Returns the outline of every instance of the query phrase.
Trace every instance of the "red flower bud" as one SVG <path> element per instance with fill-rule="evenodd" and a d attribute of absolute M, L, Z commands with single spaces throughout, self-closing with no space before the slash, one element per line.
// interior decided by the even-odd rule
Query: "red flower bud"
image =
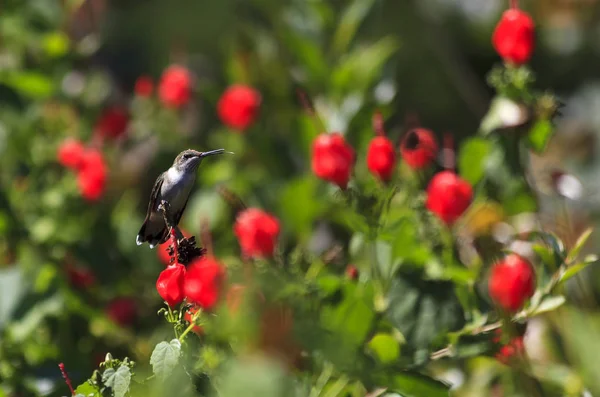
<path fill-rule="evenodd" d="M 191 97 L 192 75 L 186 68 L 176 65 L 172 65 L 164 71 L 159 84 L 158 91 L 159 98 L 166 107 L 174 108 L 178 108 L 188 103 Z"/>
<path fill-rule="evenodd" d="M 78 185 L 81 193 L 84 198 L 91 201 L 95 201 L 101 197 L 105 188 L 107 176 L 107 170 L 102 153 L 94 149 L 91 149 L 84 152 L 81 163 L 81 167 L 78 176 Z"/>
<path fill-rule="evenodd" d="M 322 179 L 333 183 L 344 189 L 346 188 L 351 175 L 352 169 L 355 159 L 355 154 L 353 148 L 347 143 L 342 135 L 338 133 L 333 133 L 329 134 L 325 133 L 318 136 L 313 143 L 312 150 L 312 169 L 315 175 Z"/>
<path fill-rule="evenodd" d="M 141 76 L 135 81 L 134 91 L 137 96 L 144 97 L 150 97 L 152 94 L 154 88 L 154 84 L 152 80 L 149 76 Z"/>
<path fill-rule="evenodd" d="M 514 338 L 507 344 L 502 346 L 499 350 L 495 356 L 497 360 L 504 364 L 508 364 L 514 358 L 523 357 L 526 353 L 524 345 L 524 336 L 519 336 Z"/>
<path fill-rule="evenodd" d="M 224 268 L 215 258 L 206 256 L 197 259 L 188 266 L 184 282 L 184 290 L 188 301 L 198 305 L 206 310 L 212 309 L 218 301 L 223 283 L 226 276 Z"/>
<path fill-rule="evenodd" d="M 96 123 L 95 128 L 95 133 L 103 137 L 112 139 L 117 138 L 123 135 L 127 128 L 129 120 L 128 112 L 123 108 L 115 106 L 105 109 Z"/>
<path fill-rule="evenodd" d="M 451 171 L 442 171 L 434 176 L 430 182 L 427 191 L 426 207 L 448 225 L 453 224 L 464 212 L 469 206 L 472 200 L 473 194 L 471 185 Z"/>
<path fill-rule="evenodd" d="M 238 214 L 234 227 L 234 232 L 237 237 L 242 250 L 243 254 L 252 257 L 268 257 L 273 255 L 277 240 L 280 231 L 280 227 L 278 219 L 272 215 L 257 208 L 249 208 Z"/>
<path fill-rule="evenodd" d="M 58 150 L 57 155 L 58 162 L 62 165 L 68 168 L 74 169 L 78 169 L 81 165 L 83 156 L 85 149 L 84 145 L 78 140 L 69 138 L 62 142 Z"/>
<path fill-rule="evenodd" d="M 526 13 L 518 9 L 514 8 L 504 12 L 493 33 L 492 42 L 495 49 L 505 62 L 520 65 L 528 62 L 532 54 L 535 44 L 534 23 L 531 17 Z"/>
<path fill-rule="evenodd" d="M 393 143 L 387 138 L 383 136 L 379 136 L 372 139 L 369 145 L 367 155 L 367 165 L 372 174 L 384 181 L 388 181 L 391 177 L 394 171 L 396 162 L 396 152 Z"/>
<path fill-rule="evenodd" d="M 488 283 L 489 294 L 493 301 L 502 309 L 510 313 L 518 311 L 529 298 L 533 295 L 535 288 L 535 275 L 532 267 L 529 261 L 519 255 L 513 253 L 493 265 Z"/>
<path fill-rule="evenodd" d="M 413 169 L 421 169 L 430 165 L 435 159 L 438 152 L 438 144 L 432 131 L 424 128 L 416 128 L 407 133 L 402 140 L 400 148 L 401 155 L 405 163 Z"/>
<path fill-rule="evenodd" d="M 244 85 L 233 85 L 227 88 L 219 100 L 217 106 L 217 112 L 222 122 L 229 127 L 239 130 L 244 130 L 253 123 L 257 116 L 261 100 L 261 96 L 259 92 L 252 88 Z"/>
<path fill-rule="evenodd" d="M 186 267 L 180 264 L 175 264 L 169 266 L 161 272 L 156 283 L 156 287 L 159 294 L 168 305 L 172 307 L 177 305 L 182 302 L 185 296 L 184 293 L 184 280 L 186 273 Z"/>
<path fill-rule="evenodd" d="M 137 314 L 137 307 L 136 302 L 132 298 L 126 297 L 123 297 L 115 299 L 108 304 L 105 310 L 108 317 L 113 321 L 118 324 L 122 326 L 127 326 L 132 324 Z"/>
<path fill-rule="evenodd" d="M 359 274 L 357 269 L 356 266 L 349 264 L 351 265 L 348 265 L 345 272 L 347 277 L 352 280 L 356 280 L 357 279 Z"/>
<path fill-rule="evenodd" d="M 184 320 L 188 322 L 190 325 L 193 321 L 193 318 L 200 308 L 196 306 L 190 308 L 185 312 L 184 316 Z M 192 329 L 192 332 L 196 333 L 197 335 L 201 335 L 205 332 L 204 331 L 202 327 L 198 325 L 194 325 Z"/>

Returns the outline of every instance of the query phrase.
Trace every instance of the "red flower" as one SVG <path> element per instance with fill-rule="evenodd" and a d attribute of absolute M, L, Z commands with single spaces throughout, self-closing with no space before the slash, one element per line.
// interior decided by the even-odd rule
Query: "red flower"
<path fill-rule="evenodd" d="M 69 266 L 67 268 L 67 274 L 70 284 L 77 288 L 85 289 L 91 287 L 96 281 L 95 277 L 92 271 L 86 268 Z"/>
<path fill-rule="evenodd" d="M 134 91 L 137 96 L 144 97 L 150 97 L 152 94 L 154 88 L 154 84 L 152 80 L 149 76 L 141 76 L 135 81 Z"/>
<path fill-rule="evenodd" d="M 122 107 L 113 106 L 105 109 L 96 123 L 95 129 L 95 133 L 106 138 L 117 138 L 123 135 L 127 128 L 129 120 L 128 112 Z"/>
<path fill-rule="evenodd" d="M 81 167 L 78 176 L 78 185 L 81 193 L 84 198 L 91 201 L 99 199 L 103 193 L 105 188 L 107 176 L 107 170 L 102 153 L 94 149 L 90 149 L 85 152 L 82 158 Z"/>
<path fill-rule="evenodd" d="M 421 169 L 427 167 L 435 160 L 438 150 L 438 145 L 432 131 L 424 128 L 417 128 L 408 132 L 404 137 L 401 143 L 400 150 L 401 155 L 405 163 L 414 169 Z"/>
<path fill-rule="evenodd" d="M 167 241 L 161 244 L 157 247 L 157 254 L 159 259 L 165 266 L 169 266 L 171 263 L 172 257 L 168 254 L 167 250 L 168 248 L 171 244 L 171 239 L 168 239 Z M 191 234 L 185 230 L 180 227 L 180 231 L 181 231 L 184 237 L 189 238 Z"/>
<path fill-rule="evenodd" d="M 348 278 L 352 280 L 356 280 L 358 278 L 359 272 L 358 274 L 358 269 L 353 265 L 351 264 L 347 266 L 345 273 Z"/>
<path fill-rule="evenodd" d="M 273 255 L 276 243 L 280 230 L 279 222 L 277 218 L 257 208 L 249 208 L 239 214 L 234 225 L 234 232 L 237 237 L 243 253 L 248 256 L 253 257 L 268 257 Z"/>
<path fill-rule="evenodd" d="M 223 266 L 213 257 L 201 257 L 190 264 L 187 269 L 184 282 L 184 290 L 188 301 L 198 305 L 206 310 L 212 309 L 216 304 L 220 295 L 222 285 L 226 276 Z"/>
<path fill-rule="evenodd" d="M 508 312 L 516 312 L 522 307 L 526 300 L 530 298 L 533 294 L 535 289 L 535 275 L 533 269 L 528 260 L 514 253 L 507 256 L 492 267 L 490 277 L 488 283 L 489 294 L 493 301 L 501 308 Z"/>
<path fill-rule="evenodd" d="M 78 140 L 69 138 L 62 142 L 58 150 L 57 155 L 58 162 L 62 165 L 68 168 L 74 169 L 78 169 L 81 165 L 83 155 L 85 148 L 83 144 Z"/>
<path fill-rule="evenodd" d="M 246 129 L 256 119 L 261 101 L 261 96 L 259 92 L 252 88 L 244 85 L 233 85 L 226 89 L 217 104 L 217 111 L 220 118 L 223 123 L 228 126 L 235 129 L 242 130 Z"/>
<path fill-rule="evenodd" d="M 127 326 L 132 324 L 137 314 L 137 306 L 135 302 L 132 298 L 126 297 L 123 297 L 115 299 L 108 304 L 105 310 L 108 317 L 113 321 L 118 324 L 122 326 Z"/>
<path fill-rule="evenodd" d="M 182 302 L 185 296 L 184 293 L 184 280 L 186 273 L 186 267 L 180 264 L 174 264 L 169 266 L 161 272 L 156 283 L 156 287 L 159 294 L 168 305 L 172 307 L 177 305 Z"/>
<path fill-rule="evenodd" d="M 367 155 L 367 165 L 372 174 L 384 181 L 388 181 L 391 177 L 395 168 L 396 158 L 396 153 L 392 142 L 387 138 L 383 136 L 379 136 L 372 139 L 369 145 Z"/>
<path fill-rule="evenodd" d="M 184 320 L 187 321 L 190 325 L 193 321 L 193 316 L 197 313 L 200 308 L 196 306 L 190 308 L 185 312 L 184 316 Z M 204 331 L 202 327 L 198 325 L 194 325 L 192 329 L 192 332 L 196 333 L 197 335 L 201 335 L 205 332 Z"/>
<path fill-rule="evenodd" d="M 473 194 L 471 185 L 451 171 L 442 171 L 434 176 L 430 182 L 427 191 L 426 207 L 435 214 L 445 223 L 449 225 L 453 224 L 464 212 L 469 206 L 472 200 Z"/>
<path fill-rule="evenodd" d="M 492 42 L 495 49 L 505 62 L 520 65 L 528 62 L 532 54 L 535 44 L 534 22 L 528 14 L 518 9 L 514 8 L 504 12 L 493 34 Z"/>
<path fill-rule="evenodd" d="M 165 106 L 172 108 L 178 108 L 188 103 L 191 96 L 192 76 L 187 68 L 177 65 L 172 65 L 164 71 L 159 84 L 158 91 L 159 98 Z"/>
<path fill-rule="evenodd" d="M 525 354 L 524 339 L 523 335 L 512 339 L 508 344 L 501 347 L 495 356 L 497 360 L 504 364 L 508 364 L 513 358 L 523 357 Z"/>
<path fill-rule="evenodd" d="M 345 189 L 350 178 L 355 158 L 354 150 L 345 140 L 341 134 L 337 133 L 329 134 L 325 133 L 318 136 L 313 143 L 312 148 L 312 169 L 315 175 L 320 178 L 338 185 L 340 188 Z"/>

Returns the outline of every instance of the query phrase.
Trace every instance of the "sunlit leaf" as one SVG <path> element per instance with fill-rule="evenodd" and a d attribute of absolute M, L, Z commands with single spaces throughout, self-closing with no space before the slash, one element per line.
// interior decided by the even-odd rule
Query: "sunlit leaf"
<path fill-rule="evenodd" d="M 527 136 L 527 140 L 529 147 L 538 153 L 542 153 L 545 149 L 552 135 L 553 131 L 553 127 L 551 121 L 547 120 L 538 120 L 533 126 L 530 130 Z"/>
<path fill-rule="evenodd" d="M 580 235 L 573 247 L 569 252 L 567 256 L 567 262 L 569 263 L 577 258 L 580 252 L 583 248 L 591 235 L 593 231 L 593 228 L 588 228 Z"/>
<path fill-rule="evenodd" d="M 157 378 L 163 380 L 169 376 L 177 364 L 178 362 L 181 351 L 181 344 L 178 339 L 174 339 L 169 342 L 164 341 L 157 344 L 151 355 L 150 362 L 153 368 L 153 371 Z"/>
<path fill-rule="evenodd" d="M 113 390 L 114 397 L 124 397 L 127 392 L 128 392 L 131 379 L 131 374 L 129 366 L 123 363 L 116 371 L 112 367 L 105 370 L 102 376 L 102 380 L 105 385 L 109 387 Z"/>
<path fill-rule="evenodd" d="M 458 167 L 461 176 L 473 185 L 477 184 L 485 174 L 486 161 L 487 157 L 492 149 L 492 143 L 488 140 L 479 137 L 475 137 L 466 141 L 460 148 L 458 160 Z"/>
<path fill-rule="evenodd" d="M 380 362 L 385 363 L 392 363 L 399 357 L 400 353 L 400 346 L 398 341 L 392 335 L 384 333 L 378 333 L 372 338 L 368 344 L 369 348 L 373 354 Z"/>

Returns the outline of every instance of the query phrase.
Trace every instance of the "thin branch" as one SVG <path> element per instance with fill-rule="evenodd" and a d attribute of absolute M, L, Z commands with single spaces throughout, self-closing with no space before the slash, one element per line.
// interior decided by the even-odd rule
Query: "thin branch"
<path fill-rule="evenodd" d="M 58 365 L 61 372 L 62 376 L 70 391 L 72 396 L 75 395 L 75 392 L 72 386 L 72 384 L 67 372 L 66 371 L 64 363 L 59 363 Z"/>

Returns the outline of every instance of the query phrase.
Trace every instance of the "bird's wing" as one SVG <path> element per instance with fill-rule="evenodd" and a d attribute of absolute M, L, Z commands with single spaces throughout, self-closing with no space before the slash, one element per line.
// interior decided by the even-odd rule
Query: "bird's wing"
<path fill-rule="evenodd" d="M 157 179 L 155 183 L 150 196 L 150 200 L 148 206 L 146 217 L 145 219 L 147 220 L 150 218 L 152 211 L 157 209 L 153 208 L 153 206 L 157 204 L 157 198 L 161 189 L 165 176 L 165 172 L 163 172 Z"/>
<path fill-rule="evenodd" d="M 181 208 L 180 211 L 176 212 L 173 216 L 174 225 L 176 226 L 179 224 L 180 220 L 189 200 L 190 194 L 187 198 L 184 204 Z"/>

